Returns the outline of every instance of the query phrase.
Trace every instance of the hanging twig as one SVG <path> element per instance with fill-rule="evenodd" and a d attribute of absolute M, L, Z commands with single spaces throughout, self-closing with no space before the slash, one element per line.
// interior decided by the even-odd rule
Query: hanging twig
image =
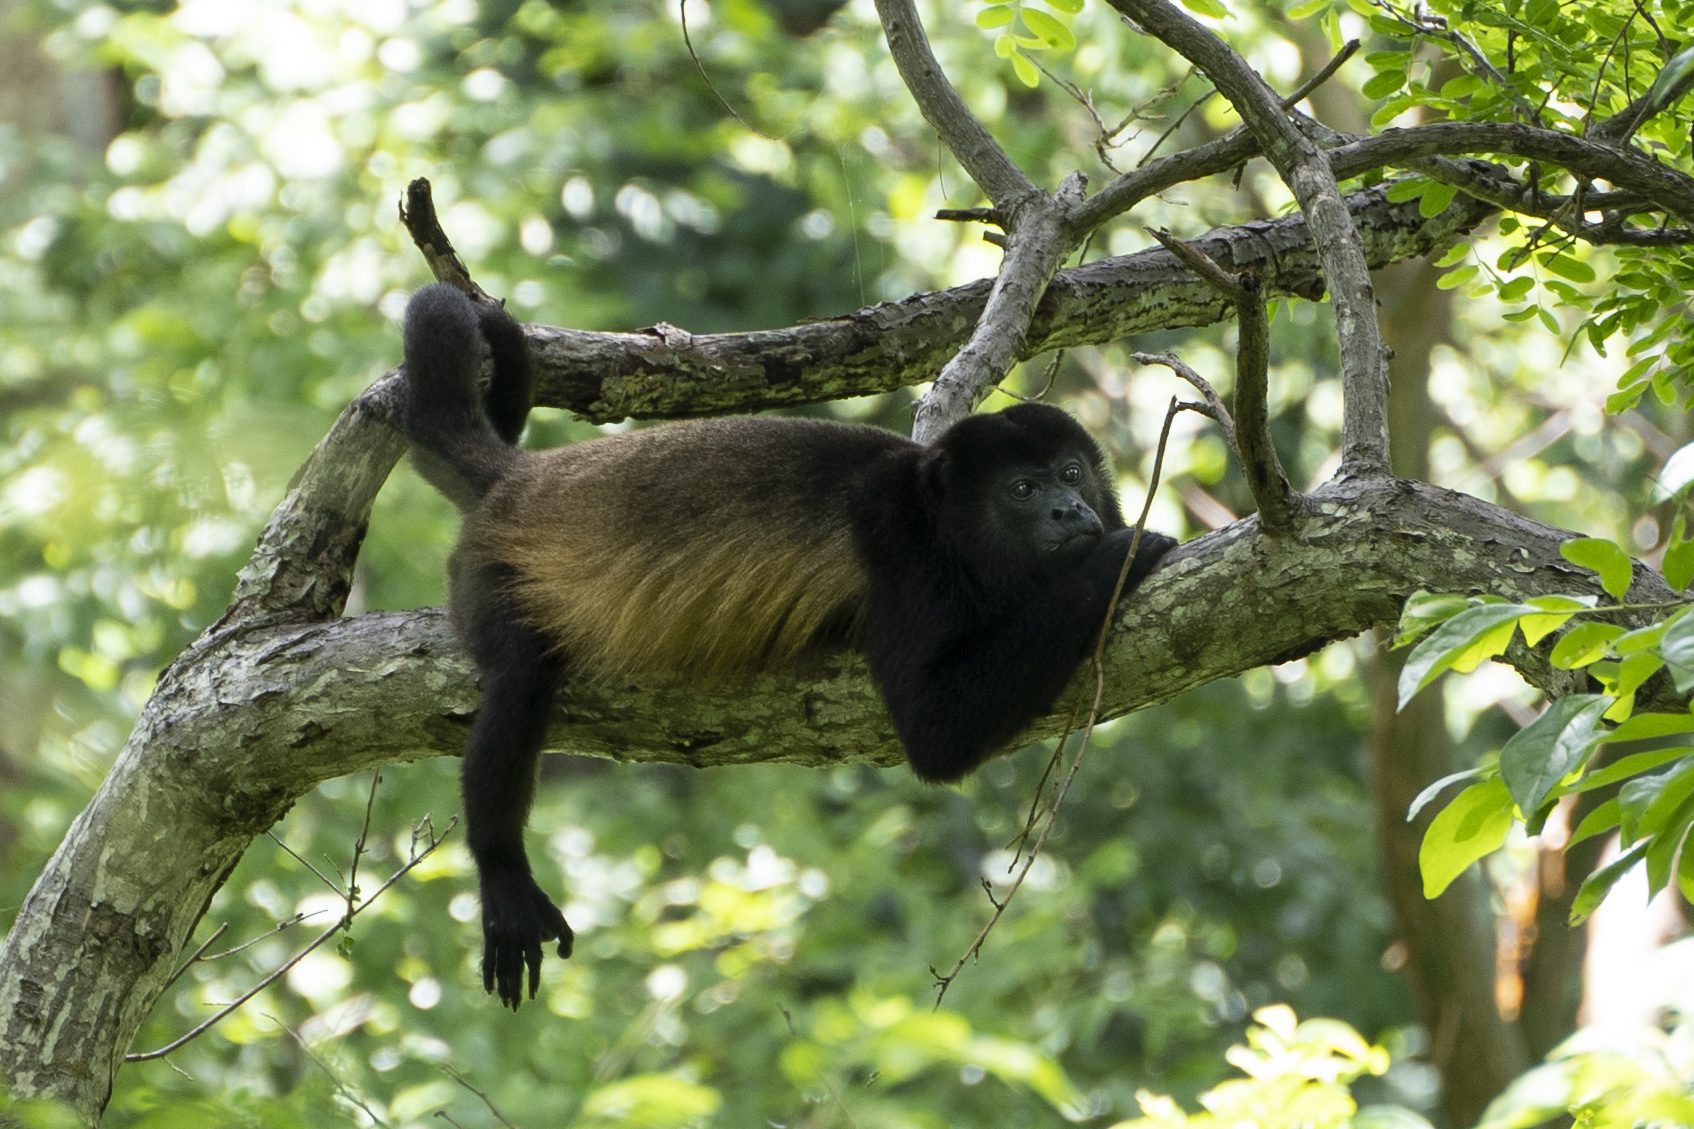
<path fill-rule="evenodd" d="M 1089 715 L 1082 730 L 1078 749 L 1046 810 L 1038 835 L 1003 898 L 996 898 L 987 879 L 982 882 L 994 911 L 971 943 L 946 974 L 941 974 L 931 965 L 930 971 L 936 985 L 935 1008 L 939 1008 L 948 989 L 968 962 L 978 957 L 986 940 L 1023 884 L 1044 847 L 1088 747 L 1097 721 L 1104 692 L 1103 652 L 1129 572 L 1136 555 L 1159 482 L 1164 455 L 1172 422 L 1184 406 L 1173 396 L 1163 423 L 1149 483 L 1129 547 L 1108 604 L 1090 660 L 1094 689 Z M 1051 764 L 1056 765 L 1060 759 L 1069 733 L 1061 738 Z"/>

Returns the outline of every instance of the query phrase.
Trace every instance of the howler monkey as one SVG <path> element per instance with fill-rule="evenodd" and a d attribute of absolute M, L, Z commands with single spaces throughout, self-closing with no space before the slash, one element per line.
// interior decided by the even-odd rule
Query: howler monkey
<path fill-rule="evenodd" d="M 1073 418 L 1051 406 L 1029 404 L 963 419 L 927 448 L 881 428 L 785 418 L 737 418 L 675 423 L 533 453 L 513 447 L 531 405 L 532 366 L 521 328 L 504 312 L 439 283 L 419 291 L 406 312 L 404 341 L 407 392 L 401 418 L 421 472 L 463 510 L 462 532 L 450 564 L 448 614 L 482 676 L 483 692 L 461 771 L 469 844 L 478 868 L 483 909 L 484 987 L 516 1010 L 527 967 L 529 996 L 536 993 L 544 940 L 569 956 L 573 931 L 532 877 L 522 839 L 546 727 L 560 678 L 617 678 L 657 669 L 709 674 L 770 666 L 824 641 L 858 644 L 916 774 L 929 782 L 961 779 L 1055 702 L 1098 631 L 1130 541 L 1100 450 Z M 1127 579 L 1135 585 L 1175 541 L 1146 531 Z M 485 396 L 477 384 L 485 349 L 493 355 L 493 381 Z"/>

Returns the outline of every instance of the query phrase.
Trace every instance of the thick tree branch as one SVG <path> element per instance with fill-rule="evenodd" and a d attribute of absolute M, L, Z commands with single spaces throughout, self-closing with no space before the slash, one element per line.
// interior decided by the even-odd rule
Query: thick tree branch
<path fill-rule="evenodd" d="M 912 436 L 921 443 L 930 442 L 984 399 L 1027 351 L 1026 339 L 1038 306 L 1062 260 L 1075 243 L 1067 218 L 1069 210 L 1082 201 L 1083 180 L 1079 175 L 1065 182 L 1056 200 L 1038 192 L 1026 196 L 1009 210 L 1005 257 L 969 339 L 949 357 L 919 406 Z"/>
<path fill-rule="evenodd" d="M 799 404 L 890 390 L 930 378 L 981 319 L 990 283 L 980 282 L 790 328 L 737 334 L 596 333 L 539 326 L 527 327 L 538 365 L 538 402 L 598 420 L 713 414 Z M 227 630 L 260 622 L 310 622 L 340 615 L 372 502 L 405 447 L 390 423 L 397 404 L 398 372 L 380 378 L 349 406 L 297 475 L 242 571 L 232 607 L 178 662 L 192 663 Z M 1161 248 L 1061 271 L 1051 282 L 1020 345 L 1020 356 L 1153 330 L 1208 324 L 1227 316 L 1229 303 Z M 1317 263 L 1300 216 L 1218 230 L 1189 242 L 1214 261 L 1261 278 L 1266 297 L 1316 292 Z M 1373 265 L 1430 254 L 1492 214 L 1488 206 L 1462 197 L 1432 221 L 1419 216 L 1416 203 L 1389 204 L 1383 186 L 1350 196 Z"/>
<path fill-rule="evenodd" d="M 920 111 L 968 174 L 998 208 L 1014 209 L 1023 198 L 1041 191 L 1014 162 L 970 110 L 947 79 L 934 56 L 912 0 L 877 0 L 876 6 L 893 61 Z"/>
<path fill-rule="evenodd" d="M 1604 181 L 1639 195 L 1644 200 L 1689 224 L 1694 224 L 1694 179 L 1634 150 L 1612 146 L 1537 127 L 1505 123 L 1433 122 L 1408 128 L 1386 130 L 1376 136 L 1349 141 L 1330 151 L 1329 158 L 1338 175 L 1351 176 L 1376 167 L 1406 167 L 1425 158 L 1471 154 L 1506 154 L 1556 165 L 1584 177 Z"/>

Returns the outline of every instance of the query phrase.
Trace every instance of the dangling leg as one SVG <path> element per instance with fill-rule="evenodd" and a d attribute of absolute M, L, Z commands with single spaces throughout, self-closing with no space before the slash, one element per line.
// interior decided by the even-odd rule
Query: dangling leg
<path fill-rule="evenodd" d="M 482 585 L 455 584 L 455 617 L 482 675 L 483 695 L 473 726 L 461 771 L 469 846 L 479 872 L 484 937 L 483 976 L 485 991 L 497 992 L 501 1003 L 516 1010 L 521 1002 L 524 970 L 528 968 L 528 994 L 533 999 L 538 989 L 543 942 L 557 939 L 559 957 L 570 956 L 573 935 L 561 912 L 533 879 L 522 836 L 534 793 L 538 762 L 560 675 L 560 664 L 541 635 L 524 623 L 485 575 Z"/>

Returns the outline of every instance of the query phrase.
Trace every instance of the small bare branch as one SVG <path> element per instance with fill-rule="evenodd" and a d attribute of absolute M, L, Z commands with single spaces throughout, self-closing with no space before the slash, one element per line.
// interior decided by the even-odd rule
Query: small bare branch
<path fill-rule="evenodd" d="M 286 974 L 310 954 L 348 927 L 352 918 L 370 906 L 387 890 L 433 853 L 453 828 L 453 823 L 439 836 L 432 836 L 421 851 L 414 852 L 369 898 L 352 907 L 297 952 L 235 999 L 217 1010 L 214 1014 L 169 1044 L 151 1051 L 125 1054 L 125 1062 L 146 1061 L 164 1057 L 197 1038 L 233 1013 Z"/>
<path fill-rule="evenodd" d="M 1267 534 L 1287 528 L 1294 515 L 1294 494 L 1278 458 L 1270 435 L 1268 413 L 1269 324 L 1261 285 L 1253 274 L 1230 275 L 1203 253 L 1160 231 L 1151 231 L 1154 238 L 1231 301 L 1237 312 L 1238 328 L 1234 423 L 1236 449 Z"/>

